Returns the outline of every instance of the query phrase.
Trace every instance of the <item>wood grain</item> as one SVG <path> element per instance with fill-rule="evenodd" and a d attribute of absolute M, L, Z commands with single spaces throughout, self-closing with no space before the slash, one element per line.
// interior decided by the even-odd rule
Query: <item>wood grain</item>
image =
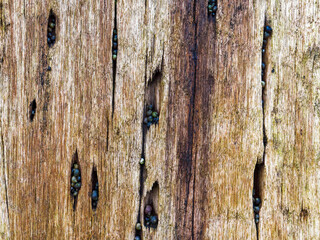
<path fill-rule="evenodd" d="M 156 229 L 142 227 L 142 239 L 257 239 L 252 207 L 252 194 L 255 165 L 264 162 L 260 176 L 262 204 L 259 227 L 258 239 L 316 239 L 320 238 L 319 169 L 319 103 L 320 75 L 319 52 L 319 2 L 308 0 L 267 1 L 263 0 L 219 0 L 216 20 L 207 15 L 207 1 L 137 0 L 83 0 L 79 1 L 27 0 L 0 0 L 0 239 L 134 239 L 136 221 L 143 222 L 145 204 L 152 203 L 160 221 Z M 74 211 L 70 191 L 71 161 L 77 152 L 83 182 Z M 266 88 L 263 98 L 261 83 L 261 52 L 265 20 L 274 29 L 266 50 Z M 57 16 L 57 41 L 50 50 L 46 41 L 48 17 L 51 9 Z M 143 124 L 146 104 L 153 104 L 159 113 L 159 123 L 147 129 Z M 92 170 L 96 166 L 99 185 L 99 199 L 96 211 L 91 208 Z M 119 49 L 115 66 L 112 61 L 112 33 L 115 26 L 118 32 Z M 30 104 L 35 99 L 37 106 L 33 122 L 29 118 Z M 263 145 L 263 124 L 266 130 L 267 144 Z M 143 155 L 146 164 L 141 168 L 139 161 Z M 264 113 L 261 105 L 264 96 Z"/>

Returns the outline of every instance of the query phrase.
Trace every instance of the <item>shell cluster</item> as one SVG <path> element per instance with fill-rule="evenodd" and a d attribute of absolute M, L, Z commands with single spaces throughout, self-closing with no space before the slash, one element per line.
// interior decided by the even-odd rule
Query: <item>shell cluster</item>
<path fill-rule="evenodd" d="M 114 62 L 117 58 L 118 46 L 118 41 L 117 30 L 115 27 L 113 31 L 112 46 L 112 58 Z"/>
<path fill-rule="evenodd" d="M 265 26 L 264 31 L 263 41 L 262 52 L 262 71 L 261 76 L 262 78 L 261 83 L 263 88 L 265 87 L 266 83 L 264 79 L 264 73 L 266 66 L 265 62 L 264 61 L 266 49 L 267 41 L 267 39 L 271 36 L 272 32 L 272 28 L 269 26 Z"/>
<path fill-rule="evenodd" d="M 217 5 L 217 0 L 208 0 L 208 11 L 209 15 L 213 15 L 211 16 L 216 17 Z"/>
<path fill-rule="evenodd" d="M 148 104 L 147 109 L 146 115 L 144 119 L 144 124 L 147 125 L 148 129 L 152 124 L 157 124 L 159 120 L 159 116 L 158 112 L 154 109 L 153 105 L 149 105 Z"/>
<path fill-rule="evenodd" d="M 253 191 L 253 207 L 254 215 L 255 223 L 258 224 L 259 222 L 259 214 L 261 206 L 261 198 L 257 197 L 254 193 Z"/>
<path fill-rule="evenodd" d="M 156 228 L 158 223 L 158 218 L 154 212 L 154 210 L 151 205 L 146 205 L 144 212 L 144 216 L 145 226 L 148 227 Z"/>
<path fill-rule="evenodd" d="M 93 190 L 91 195 L 92 203 L 92 207 L 94 210 L 97 206 L 98 201 L 99 197 L 99 186 L 98 182 L 96 182 Z"/>
<path fill-rule="evenodd" d="M 71 194 L 74 198 L 75 197 L 77 196 L 79 191 L 81 187 L 81 173 L 79 167 L 80 166 L 76 163 L 74 163 L 71 169 Z"/>
<path fill-rule="evenodd" d="M 52 14 L 50 14 L 48 23 L 47 36 L 47 40 L 49 47 L 52 47 L 54 44 L 56 40 L 56 20 L 54 15 Z"/>

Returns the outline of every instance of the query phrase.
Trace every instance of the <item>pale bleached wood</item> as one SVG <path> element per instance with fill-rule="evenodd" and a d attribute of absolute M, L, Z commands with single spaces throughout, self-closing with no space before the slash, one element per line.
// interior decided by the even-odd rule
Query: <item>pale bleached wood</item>
<path fill-rule="evenodd" d="M 267 88 L 266 115 L 267 136 L 269 140 L 266 153 L 266 168 L 262 215 L 260 239 L 320 239 L 319 226 L 320 222 L 319 185 L 319 105 L 319 87 L 320 81 L 319 46 L 320 39 L 319 30 L 320 17 L 318 1 L 300 1 L 296 0 L 285 2 L 270 1 L 266 12 L 274 31 L 268 51 L 269 61 L 267 72 L 268 83 Z"/>

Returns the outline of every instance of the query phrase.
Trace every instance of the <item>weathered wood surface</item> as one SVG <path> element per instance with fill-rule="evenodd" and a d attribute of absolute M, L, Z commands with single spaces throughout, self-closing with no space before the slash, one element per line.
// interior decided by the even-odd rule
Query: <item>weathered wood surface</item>
<path fill-rule="evenodd" d="M 143 220 L 144 205 L 152 201 L 160 220 L 157 229 L 143 228 L 142 239 L 257 239 L 252 208 L 252 193 L 256 163 L 262 163 L 265 150 L 265 161 L 257 181 L 262 199 L 261 220 L 259 227 L 259 239 L 320 239 L 319 144 L 320 90 L 320 5 L 319 1 L 299 0 L 268 1 L 254 0 L 219 0 L 216 23 L 207 14 L 207 1 L 134 0 L 97 0 L 68 1 L 0 0 L 0 239 L 133 239 L 138 216 Z M 262 110 L 261 63 L 261 48 L 265 18 L 274 30 L 267 49 L 266 85 L 264 115 Z M 82 173 L 82 185 L 75 212 L 70 194 L 70 169 L 73 156 L 77 151 Z M 160 114 L 160 123 L 145 131 L 142 124 L 145 105 L 152 102 Z M 46 41 L 47 23 L 50 8 L 57 15 L 57 43 L 49 49 Z M 97 166 L 100 195 L 97 211 L 92 211 L 90 198 L 92 166 Z M 119 40 L 119 51 L 115 70 L 113 68 L 111 53 L 112 33 L 114 27 L 115 7 Z M 140 197 L 140 156 L 145 155 L 146 163 L 143 172 L 143 191 Z M 34 98 L 37 104 L 36 114 L 32 123 L 29 118 L 29 104 Z M 267 141 L 265 149 L 263 142 L 263 124 L 265 124 Z M 53 71 L 46 71 L 49 65 Z"/>

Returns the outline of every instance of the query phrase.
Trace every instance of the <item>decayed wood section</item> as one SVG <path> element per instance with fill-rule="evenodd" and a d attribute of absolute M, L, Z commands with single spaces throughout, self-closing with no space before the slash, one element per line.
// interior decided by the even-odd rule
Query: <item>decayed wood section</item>
<path fill-rule="evenodd" d="M 0 0 L 0 239 L 134 239 L 136 221 L 143 222 L 144 206 L 151 201 L 160 220 L 156 229 L 142 228 L 141 239 L 320 239 L 320 177 L 320 140 L 320 5 L 318 1 L 300 0 L 265 1 L 257 0 L 219 0 L 216 20 L 208 16 L 207 0 L 172 1 L 168 0 L 83 0 L 79 1 L 19 0 Z M 81 168 L 82 184 L 74 211 L 70 188 L 71 164 L 76 157 Z M 273 27 L 273 33 L 266 50 L 266 89 L 261 91 L 261 51 L 265 21 Z M 153 103 L 160 115 L 159 123 L 148 130 L 143 125 L 146 104 Z M 258 236 L 252 209 L 252 191 L 255 183 L 262 198 Z M 47 42 L 47 29 L 50 10 L 57 16 L 56 43 L 49 49 Z M 91 208 L 92 173 L 96 167 L 99 184 L 99 199 L 96 211 Z M 112 63 L 112 33 L 115 26 L 118 32 L 119 46 L 116 64 Z M 254 179 L 255 164 L 260 164 L 258 174 Z M 142 155 L 145 159 L 145 166 L 138 164 Z M 35 114 L 31 122 L 30 113 L 33 109 Z M 29 105 L 35 99 L 36 109 Z"/>

